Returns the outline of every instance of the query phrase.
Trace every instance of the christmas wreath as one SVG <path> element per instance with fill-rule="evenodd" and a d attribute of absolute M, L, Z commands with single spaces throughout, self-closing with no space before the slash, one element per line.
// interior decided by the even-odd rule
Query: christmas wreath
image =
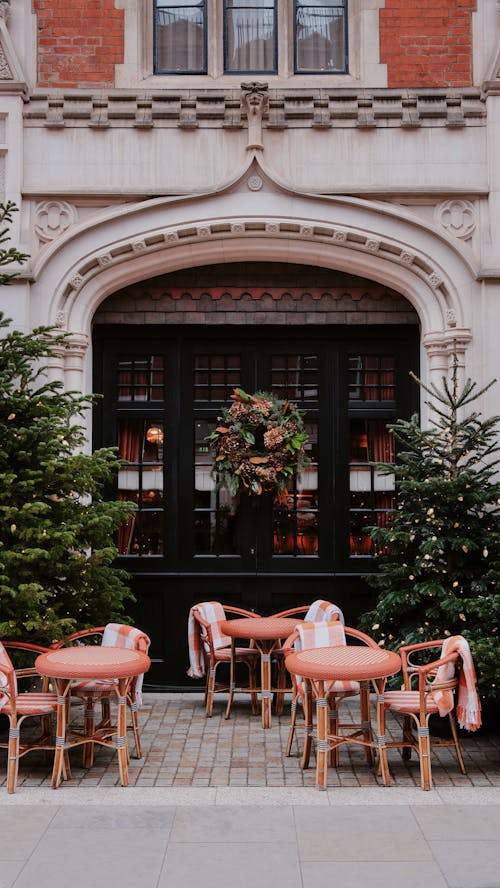
<path fill-rule="evenodd" d="M 214 473 L 218 487 L 227 486 L 234 496 L 243 490 L 252 495 L 261 495 L 264 491 L 278 493 L 285 490 L 292 476 L 298 474 L 307 461 L 305 446 L 308 436 L 304 429 L 303 414 L 293 402 L 280 400 L 270 393 L 260 391 L 252 395 L 238 388 L 231 395 L 232 405 L 224 408 L 217 420 L 221 423 L 207 439 L 215 451 Z"/>

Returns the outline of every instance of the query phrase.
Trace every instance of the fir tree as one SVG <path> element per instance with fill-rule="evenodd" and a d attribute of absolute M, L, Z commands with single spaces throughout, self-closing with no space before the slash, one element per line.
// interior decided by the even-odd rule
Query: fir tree
<path fill-rule="evenodd" d="M 367 580 L 379 593 L 375 609 L 362 618 L 363 626 L 391 649 L 397 649 L 401 645 L 458 634 L 464 635 L 469 641 L 476 664 L 480 692 L 483 698 L 500 699 L 500 648 L 498 626 L 500 615 L 500 505 L 498 416 L 484 419 L 470 407 L 494 382 L 481 389 L 469 379 L 461 389 L 458 383 L 458 363 L 455 355 L 451 380 L 443 379 L 442 387 L 424 385 L 417 377 L 413 377 L 429 396 L 430 428 L 422 430 L 415 415 L 410 421 L 398 420 L 390 428 L 397 441 L 396 464 L 380 466 L 384 472 L 394 474 L 396 482 L 395 508 L 386 526 L 369 528 L 375 546 L 378 570 Z"/>
<path fill-rule="evenodd" d="M 132 597 L 126 582 L 128 575 L 113 566 L 117 551 L 114 541 L 114 532 L 130 514 L 131 504 L 105 500 L 105 492 L 116 473 L 119 462 L 113 449 L 102 449 L 90 454 L 83 453 L 86 438 L 82 418 L 94 399 L 76 392 L 65 392 L 60 382 L 47 382 L 44 364 L 55 348 L 65 342 L 66 336 L 51 328 L 41 327 L 26 335 L 18 331 L 7 332 L 10 323 L 0 312 L 0 637 L 19 638 L 48 643 L 76 629 L 99 625 L 113 619 L 124 618 L 124 601 Z M 0 266 L 23 262 L 28 257 L 16 249 L 0 247 Z M 10 203 L 0 205 L 0 225 L 11 222 L 17 207 Z M 0 273 L 0 285 L 9 285 L 17 274 Z M 8 224 L 0 233 L 0 246 L 10 239 Z"/>
<path fill-rule="evenodd" d="M 22 264 L 28 257 L 28 255 L 19 251 L 15 246 L 8 247 L 2 246 L 10 240 L 10 226 L 13 220 L 12 214 L 19 211 L 15 203 L 11 201 L 7 201 L 7 203 L 0 203 L 0 267 L 6 266 L 15 263 Z M 5 285 L 10 284 L 18 275 L 15 273 L 0 272 L 0 285 Z"/>

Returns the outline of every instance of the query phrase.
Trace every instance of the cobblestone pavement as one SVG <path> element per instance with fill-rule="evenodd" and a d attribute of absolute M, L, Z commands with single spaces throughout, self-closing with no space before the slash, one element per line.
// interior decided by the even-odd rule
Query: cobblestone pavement
<path fill-rule="evenodd" d="M 202 694 L 145 694 L 140 716 L 143 759 L 130 759 L 130 785 L 141 787 L 313 787 L 315 780 L 314 757 L 308 770 L 301 771 L 298 741 L 294 747 L 290 758 L 284 756 L 289 723 L 288 706 L 281 718 L 274 715 L 271 729 L 262 730 L 260 717 L 251 715 L 248 700 L 244 697 L 236 701 L 230 719 L 224 720 L 224 695 L 217 695 L 212 718 L 206 719 Z M 436 786 L 461 787 L 500 785 L 500 734 L 461 732 L 461 741 L 467 772 L 465 777 L 460 772 L 453 751 L 444 747 L 433 752 L 433 778 Z M 341 746 L 339 769 L 329 769 L 328 786 L 376 786 L 378 782 L 375 772 L 366 763 L 363 749 L 350 744 Z M 93 767 L 87 771 L 81 767 L 81 753 L 77 748 L 72 754 L 72 785 L 95 786 L 99 785 L 114 786 L 119 784 L 117 756 L 112 751 L 98 747 Z M 18 785 L 49 787 L 51 763 L 44 761 L 41 753 L 34 752 L 21 759 Z M 388 750 L 393 785 L 410 788 L 419 785 L 419 767 L 415 755 L 410 763 L 403 761 L 398 750 Z M 345 701 L 341 709 L 343 721 L 354 721 L 358 713 L 355 701 Z M 389 716 L 387 730 L 389 737 L 396 737 L 397 723 Z M 5 784 L 5 753 L 2 749 L 0 763 L 1 784 Z M 72 707 L 73 720 L 82 714 L 78 704 Z M 437 724 L 446 728 L 445 719 Z"/>

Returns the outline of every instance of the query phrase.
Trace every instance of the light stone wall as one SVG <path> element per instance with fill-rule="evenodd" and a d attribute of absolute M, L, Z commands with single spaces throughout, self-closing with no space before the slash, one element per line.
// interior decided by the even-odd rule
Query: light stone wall
<path fill-rule="evenodd" d="M 486 0 L 474 15 L 475 87 L 469 90 L 387 90 L 368 25 L 378 15 L 379 1 L 352 4 L 360 37 L 352 52 L 359 62 L 354 83 L 271 81 L 253 126 L 257 148 L 249 143 L 249 112 L 237 78 L 186 82 L 179 89 L 160 77 L 149 81 L 144 32 L 127 30 L 125 62 L 113 91 L 42 91 L 33 89 L 33 60 L 30 55 L 35 21 L 28 0 L 19 0 L 11 9 L 10 21 L 0 23 L 0 37 L 12 76 L 0 81 L 0 183 L 3 195 L 21 206 L 12 230 L 13 241 L 31 255 L 16 284 L 0 292 L 0 308 L 24 330 L 46 322 L 70 331 L 73 340 L 50 371 L 70 385 L 91 391 L 91 336 L 93 320 L 130 323 L 131 316 L 120 302 L 124 289 L 155 276 L 183 269 L 238 262 L 290 262 L 362 276 L 400 294 L 400 303 L 383 304 L 295 304 L 222 300 L 215 306 L 202 300 L 133 308 L 145 322 L 170 322 L 237 323 L 372 323 L 418 322 L 421 330 L 423 377 L 437 380 L 448 369 L 451 350 L 457 346 L 463 371 L 484 382 L 500 374 L 500 163 L 500 103 L 499 20 L 496 3 Z M 129 22 L 144 14 L 148 3 L 119 0 Z M 497 413 L 497 394 L 494 389 L 485 396 L 484 408 Z"/>

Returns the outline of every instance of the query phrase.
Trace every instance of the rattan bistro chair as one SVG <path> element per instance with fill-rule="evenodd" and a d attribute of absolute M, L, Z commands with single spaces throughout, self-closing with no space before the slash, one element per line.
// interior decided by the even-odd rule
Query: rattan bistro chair
<path fill-rule="evenodd" d="M 190 665 L 188 675 L 193 678 L 206 677 L 205 692 L 206 717 L 212 717 L 214 693 L 229 691 L 229 684 L 216 682 L 216 673 L 221 665 L 231 666 L 231 639 L 220 632 L 220 624 L 231 616 L 254 618 L 258 615 L 245 609 L 224 605 L 218 602 L 203 602 L 191 607 L 188 620 L 188 638 Z M 239 647 L 235 647 L 235 663 L 244 664 L 248 671 L 248 691 L 251 695 L 252 714 L 258 714 L 258 703 L 256 677 L 256 670 L 260 660 L 259 652 L 253 646 Z"/>
<path fill-rule="evenodd" d="M 19 642 L 0 642 L 0 715 L 5 715 L 9 721 L 9 729 L 8 742 L 0 742 L 0 748 L 8 749 L 7 778 L 7 793 L 14 793 L 16 788 L 20 758 L 27 753 L 38 749 L 54 751 L 54 740 L 51 728 L 51 717 L 57 708 L 57 695 L 46 690 L 19 692 L 19 683 L 27 678 L 32 685 L 38 675 L 33 666 L 24 666 L 16 670 L 9 656 L 7 649 L 28 653 L 34 658 L 49 649 L 36 645 Z M 41 719 L 41 733 L 36 739 L 20 743 L 20 730 L 25 719 L 34 717 Z"/>
<path fill-rule="evenodd" d="M 100 642 L 101 646 L 107 646 L 131 649 L 147 654 L 150 644 L 150 639 L 143 631 L 133 626 L 109 622 L 107 625 L 78 631 L 68 636 L 54 647 L 68 646 Z M 72 684 L 71 697 L 80 699 L 84 704 L 84 734 L 89 735 L 95 732 L 95 703 L 101 702 L 101 721 L 99 727 L 105 727 L 111 724 L 110 701 L 114 694 L 115 683 L 110 680 L 98 680 L 90 678 L 76 681 Z M 131 714 L 131 725 L 134 738 L 135 756 L 138 760 L 142 757 L 138 718 L 138 710 L 142 701 L 143 675 L 139 675 L 132 683 L 127 698 L 127 706 Z M 93 763 L 94 744 L 86 742 L 83 752 L 83 762 L 86 767 L 91 767 Z"/>
<path fill-rule="evenodd" d="M 363 733 L 370 732 L 369 689 L 362 686 L 358 681 L 333 681 L 326 689 L 326 697 L 329 709 L 329 734 L 336 735 L 345 728 Z M 345 646 L 349 637 L 364 645 L 377 648 L 377 643 L 368 636 L 356 629 L 345 626 L 339 619 L 331 621 L 310 622 L 305 621 L 289 636 L 283 647 L 283 651 L 286 665 L 286 658 L 292 651 L 326 647 Z M 306 686 L 300 677 L 292 674 L 292 702 L 289 732 L 286 749 L 286 756 L 291 756 L 292 744 L 297 724 L 297 709 L 301 706 L 304 718 L 304 738 L 301 765 L 304 770 L 309 766 L 314 731 L 313 714 L 314 687 L 310 687 L 310 693 L 306 693 Z M 360 722 L 356 724 L 344 724 L 339 721 L 339 706 L 342 701 L 354 695 L 360 695 Z M 338 764 L 338 747 L 334 746 L 331 751 L 330 762 L 335 768 Z M 369 764 L 373 764 L 372 750 L 367 747 L 365 753 Z"/>
<path fill-rule="evenodd" d="M 302 616 L 305 622 L 322 622 L 339 619 L 344 624 L 344 619 L 341 609 L 327 600 L 318 599 L 308 605 L 299 606 L 270 615 L 277 618 L 286 618 L 296 616 Z M 283 710 L 284 699 L 287 689 L 292 690 L 291 686 L 287 684 L 288 678 L 288 673 L 285 666 L 285 659 L 283 653 L 283 646 L 273 649 L 272 658 L 276 667 L 276 698 L 275 706 L 277 714 L 281 714 Z"/>
<path fill-rule="evenodd" d="M 402 749 L 403 758 L 410 759 L 412 749 L 419 755 L 421 786 L 427 791 L 432 788 L 431 748 L 447 746 L 454 748 L 462 775 L 466 773 L 459 742 L 455 714 L 457 713 L 460 726 L 472 731 L 480 726 L 480 704 L 476 688 L 474 667 L 467 640 L 461 636 L 453 636 L 446 639 L 403 646 L 399 651 L 402 663 L 403 685 L 402 690 L 386 691 L 384 695 L 385 709 L 402 717 L 402 736 L 400 740 L 386 743 L 387 748 L 393 747 Z M 432 715 L 448 716 L 451 730 L 451 739 L 430 738 L 429 722 Z M 427 652 L 439 648 L 439 658 L 426 663 L 417 664 L 416 659 Z"/>

